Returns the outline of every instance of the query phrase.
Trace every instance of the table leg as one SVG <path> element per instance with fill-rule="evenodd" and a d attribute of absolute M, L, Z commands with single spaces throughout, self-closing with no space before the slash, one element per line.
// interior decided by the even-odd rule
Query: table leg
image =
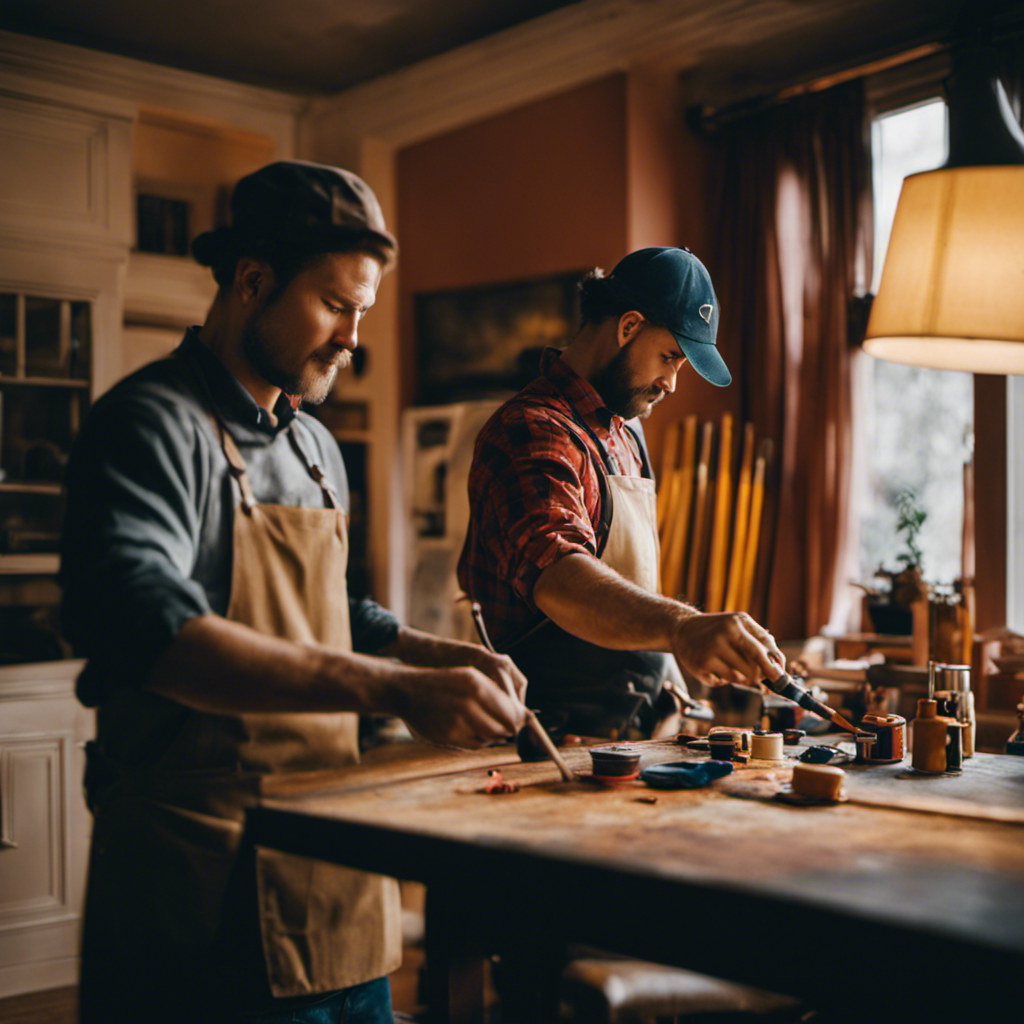
<path fill-rule="evenodd" d="M 486 1024 L 485 986 L 486 956 L 470 938 L 464 925 L 466 919 L 460 911 L 460 894 L 441 886 L 431 885 L 427 891 L 425 910 L 426 997 L 429 1021 L 439 1024 Z"/>

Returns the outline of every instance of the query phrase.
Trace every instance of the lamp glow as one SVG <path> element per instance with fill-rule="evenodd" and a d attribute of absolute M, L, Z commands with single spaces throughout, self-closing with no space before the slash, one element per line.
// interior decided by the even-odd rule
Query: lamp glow
<path fill-rule="evenodd" d="M 874 300 L 863 347 L 869 354 L 898 363 L 978 373 L 1024 374 L 1024 135 L 1010 119 L 1003 86 L 987 72 L 959 75 L 959 88 L 950 88 L 950 159 L 942 169 L 906 177 L 900 195 L 878 293 Z"/>

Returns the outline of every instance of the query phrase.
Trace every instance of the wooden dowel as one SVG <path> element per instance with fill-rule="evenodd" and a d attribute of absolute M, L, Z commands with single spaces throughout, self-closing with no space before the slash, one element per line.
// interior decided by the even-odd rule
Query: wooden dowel
<path fill-rule="evenodd" d="M 688 562 L 686 600 L 698 604 L 702 598 L 698 591 L 698 578 L 702 567 L 708 499 L 709 467 L 713 438 L 714 424 L 709 421 L 703 425 L 700 461 L 697 470 L 694 526 Z"/>
<path fill-rule="evenodd" d="M 683 588 L 684 557 L 693 501 L 693 487 L 697 418 L 695 414 L 687 417 L 683 426 L 683 436 L 680 468 L 675 471 L 674 501 L 669 512 L 671 519 L 666 525 L 666 545 L 662 558 L 662 591 L 666 596 L 677 597 Z"/>
<path fill-rule="evenodd" d="M 680 432 L 680 424 L 670 424 L 664 434 L 663 447 L 657 507 L 657 526 L 659 537 L 664 537 L 664 526 L 667 517 L 671 499 L 670 489 L 677 462 L 677 454 Z"/>
<path fill-rule="evenodd" d="M 746 423 L 744 433 L 742 464 L 737 489 L 734 519 L 732 551 L 725 599 L 723 611 L 745 610 L 740 607 L 740 600 L 742 581 L 742 571 L 748 534 L 751 505 L 751 483 L 754 442 L 754 428 L 752 423 Z"/>
<path fill-rule="evenodd" d="M 731 496 L 732 422 L 732 414 L 726 413 L 722 418 L 719 452 L 711 550 L 707 580 L 706 612 L 722 612 L 724 596 Z"/>
<path fill-rule="evenodd" d="M 760 446 L 754 469 L 751 498 L 748 534 L 744 556 L 741 587 L 738 604 L 738 610 L 752 612 L 751 606 L 764 503 L 764 487 L 766 467 L 770 451 L 771 442 L 766 438 Z"/>

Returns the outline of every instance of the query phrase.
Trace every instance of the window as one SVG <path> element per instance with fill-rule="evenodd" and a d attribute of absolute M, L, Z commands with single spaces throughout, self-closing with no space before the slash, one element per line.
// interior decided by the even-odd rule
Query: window
<path fill-rule="evenodd" d="M 927 516 L 919 540 L 925 578 L 930 582 L 951 582 L 961 572 L 961 539 L 963 508 L 963 463 L 971 456 L 973 415 L 973 375 L 894 364 L 863 355 L 858 358 L 857 436 L 863 447 L 855 470 L 860 531 L 859 574 L 868 581 L 880 565 L 895 569 L 902 545 L 896 531 L 898 497 L 911 490 Z M 875 262 L 872 291 L 877 289 L 901 185 L 906 175 L 932 169 L 944 162 L 946 150 L 946 105 L 941 98 L 934 98 L 877 116 L 872 123 L 872 151 L 875 207 Z"/>

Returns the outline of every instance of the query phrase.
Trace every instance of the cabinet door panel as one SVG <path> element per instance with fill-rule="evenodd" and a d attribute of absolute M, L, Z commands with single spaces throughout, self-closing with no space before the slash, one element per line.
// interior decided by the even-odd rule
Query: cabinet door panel
<path fill-rule="evenodd" d="M 67 818 L 65 777 L 71 742 L 67 732 L 25 736 L 0 736 L 0 924 L 42 916 L 48 917 L 67 912 Z"/>

